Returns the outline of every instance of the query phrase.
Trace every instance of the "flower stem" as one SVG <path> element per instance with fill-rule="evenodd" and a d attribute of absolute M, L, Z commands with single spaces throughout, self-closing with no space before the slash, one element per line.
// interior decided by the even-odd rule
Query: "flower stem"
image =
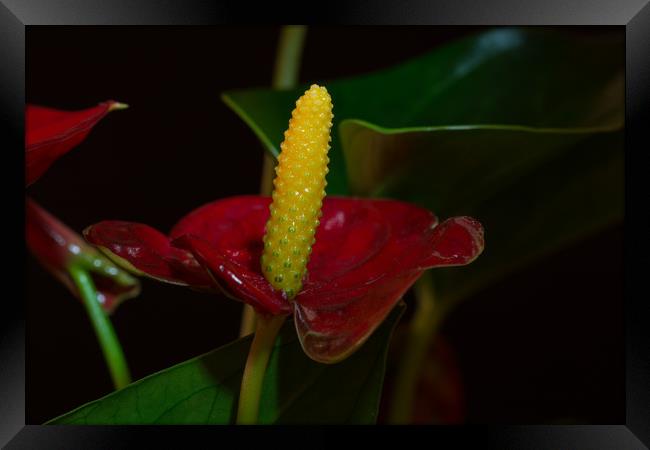
<path fill-rule="evenodd" d="M 249 352 L 242 380 L 238 406 L 237 424 L 253 424 L 257 423 L 263 382 L 267 366 L 273 347 L 276 337 L 285 319 L 285 316 L 268 316 L 258 315 L 257 320 L 256 331 Z"/>
<path fill-rule="evenodd" d="M 299 25 L 284 26 L 281 30 L 277 50 L 272 82 L 272 87 L 276 89 L 288 89 L 294 87 L 297 82 L 307 27 Z M 270 196 L 273 189 L 274 172 L 276 160 L 269 152 L 264 152 L 263 166 L 260 187 L 260 195 Z M 251 334 L 255 328 L 255 310 L 250 306 L 245 304 L 240 329 L 240 337 Z"/>
<path fill-rule="evenodd" d="M 110 372 L 113 383 L 117 390 L 131 383 L 131 376 L 120 344 L 115 332 L 109 319 L 102 309 L 97 299 L 97 292 L 91 277 L 85 269 L 73 264 L 68 270 L 71 277 L 78 289 L 83 302 L 94 329 Z"/>
<path fill-rule="evenodd" d="M 298 78 L 307 27 L 300 25 L 294 25 L 290 26 L 284 26 L 281 30 L 277 50 L 272 82 L 273 89 L 290 89 L 296 85 Z M 262 195 L 271 195 L 273 188 L 274 169 L 276 161 L 274 157 L 267 152 L 265 152 L 263 171 L 260 191 Z"/>
<path fill-rule="evenodd" d="M 290 26 L 284 26 L 281 30 L 277 50 L 272 81 L 272 87 L 275 89 L 290 89 L 296 85 L 298 78 L 307 27 L 300 25 L 294 25 Z M 262 195 L 271 195 L 273 188 L 274 169 L 276 161 L 274 157 L 269 153 L 265 151 L 264 163 L 260 191 Z"/>
<path fill-rule="evenodd" d="M 406 424 L 411 421 L 415 396 L 415 391 L 423 362 L 442 317 L 440 307 L 436 301 L 433 282 L 430 272 L 425 272 L 416 283 L 414 287 L 417 304 L 415 312 L 410 324 L 402 358 L 400 362 L 392 397 L 389 424 Z"/>
<path fill-rule="evenodd" d="M 307 27 L 303 25 L 291 25 L 282 27 L 280 33 L 279 42 L 277 50 L 272 85 L 275 89 L 288 89 L 294 87 L 297 81 Z"/>
<path fill-rule="evenodd" d="M 243 337 L 253 333 L 255 329 L 256 321 L 256 314 L 255 309 L 251 306 L 245 303 L 241 321 L 239 337 Z"/>

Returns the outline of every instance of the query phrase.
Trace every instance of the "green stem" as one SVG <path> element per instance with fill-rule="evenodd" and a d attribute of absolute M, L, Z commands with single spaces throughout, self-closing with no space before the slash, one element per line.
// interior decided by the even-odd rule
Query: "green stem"
<path fill-rule="evenodd" d="M 300 25 L 293 25 L 291 26 L 285 26 L 281 29 L 273 76 L 272 87 L 278 89 L 289 89 L 295 86 L 297 81 L 307 27 Z"/>
<path fill-rule="evenodd" d="M 243 337 L 253 333 L 255 329 L 256 319 L 256 313 L 254 308 L 247 304 L 245 304 L 241 321 L 239 337 Z"/>
<path fill-rule="evenodd" d="M 281 30 L 277 50 L 272 81 L 272 87 L 275 89 L 289 89 L 294 87 L 298 80 L 299 71 L 307 28 L 306 26 L 296 25 L 291 26 L 284 26 Z M 273 188 L 273 183 L 275 163 L 275 159 L 269 152 L 265 152 L 260 191 L 261 195 L 271 195 Z"/>
<path fill-rule="evenodd" d="M 406 424 L 411 421 L 417 383 L 422 365 L 442 317 L 442 311 L 436 301 L 433 282 L 430 272 L 425 272 L 416 283 L 414 287 L 417 303 L 416 309 L 409 328 L 403 355 L 400 363 L 392 396 L 391 409 L 389 417 L 389 424 Z"/>
<path fill-rule="evenodd" d="M 260 186 L 260 194 L 264 196 L 271 196 L 273 189 L 273 181 L 275 173 L 275 169 L 276 161 L 274 157 L 269 152 L 265 152 L 264 155 L 262 174 Z"/>
<path fill-rule="evenodd" d="M 104 357 L 109 369 L 115 388 L 119 389 L 131 383 L 131 378 L 127 364 L 120 344 L 115 332 L 109 319 L 102 309 L 97 297 L 97 292 L 91 277 L 86 270 L 75 265 L 68 268 L 69 273 L 79 292 L 100 344 Z"/>
<path fill-rule="evenodd" d="M 292 25 L 281 28 L 272 81 L 272 87 L 276 89 L 288 89 L 294 87 L 297 82 L 307 27 L 300 25 Z M 270 196 L 273 189 L 273 182 L 275 171 L 276 160 L 269 152 L 265 152 L 260 187 L 260 194 L 264 196 Z M 255 328 L 255 310 L 250 306 L 245 304 L 240 329 L 240 337 L 251 334 Z"/>
<path fill-rule="evenodd" d="M 256 331 L 249 352 L 242 380 L 239 399 L 237 420 L 237 424 L 253 424 L 257 423 L 263 382 L 267 366 L 273 347 L 276 337 L 285 319 L 285 316 L 264 316 L 260 315 L 257 319 Z"/>

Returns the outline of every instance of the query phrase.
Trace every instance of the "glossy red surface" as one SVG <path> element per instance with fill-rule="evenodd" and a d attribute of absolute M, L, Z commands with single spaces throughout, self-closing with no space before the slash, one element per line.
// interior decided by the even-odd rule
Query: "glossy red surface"
<path fill-rule="evenodd" d="M 270 197 L 242 196 L 216 201 L 199 208 L 182 219 L 173 229 L 168 237 L 146 225 L 106 220 L 90 227 L 84 232 L 88 241 L 127 262 L 140 272 L 165 281 L 202 287 L 209 282 L 229 295 L 252 305 L 262 314 L 294 314 L 296 328 L 305 352 L 316 361 L 331 363 L 343 359 L 359 347 L 385 318 L 404 293 L 426 268 L 469 264 L 483 249 L 483 229 L 476 220 L 466 217 L 451 218 L 439 225 L 436 217 L 429 211 L 399 201 L 325 197 L 323 211 L 302 291 L 290 302 L 267 282 L 259 268 L 265 224 L 269 216 Z"/>
<path fill-rule="evenodd" d="M 95 248 L 87 244 L 84 239 L 45 210 L 32 199 L 26 197 L 26 239 L 28 248 L 44 267 L 68 288 L 79 299 L 79 293 L 68 273 L 68 267 L 74 263 L 85 265 L 96 287 L 99 301 L 105 311 L 112 312 L 121 301 L 136 296 L 140 289 L 139 282 L 103 258 Z M 28 186 L 38 179 L 56 160 L 81 142 L 88 134 L 94 125 L 100 120 L 117 104 L 113 101 L 106 101 L 95 107 L 79 111 L 62 111 L 35 105 L 26 105 L 25 116 L 26 126 L 25 143 L 26 185 Z"/>
<path fill-rule="evenodd" d="M 38 179 L 56 160 L 76 146 L 84 140 L 94 125 L 98 123 L 111 109 L 116 102 L 112 101 L 106 101 L 94 107 L 78 111 L 63 111 L 30 104 L 26 105 L 25 116 L 25 147 L 26 169 L 26 187 Z"/>
<path fill-rule="evenodd" d="M 214 283 L 207 272 L 188 251 L 171 245 L 170 240 L 167 236 L 151 227 L 142 224 L 119 221 L 101 222 L 101 223 L 87 228 L 84 232 L 85 239 L 94 244 L 116 263 L 126 268 L 135 274 L 148 276 L 166 282 L 174 284 L 187 285 L 202 289 L 214 289 Z"/>
<path fill-rule="evenodd" d="M 96 249 L 86 243 L 83 238 L 66 226 L 45 210 L 32 199 L 26 198 L 26 239 L 28 247 L 35 257 L 79 299 L 79 294 L 67 271 L 69 265 L 76 262 L 84 264 L 90 268 L 88 272 L 92 278 L 98 292 L 98 300 L 105 311 L 112 312 L 119 303 L 138 294 L 139 290 L 139 284 L 137 280 L 127 275 L 104 259 Z"/>

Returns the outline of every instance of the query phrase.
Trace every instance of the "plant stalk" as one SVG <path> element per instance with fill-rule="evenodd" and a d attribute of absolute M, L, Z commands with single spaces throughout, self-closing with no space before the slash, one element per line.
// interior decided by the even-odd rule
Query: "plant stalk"
<path fill-rule="evenodd" d="M 285 26 L 281 29 L 279 39 L 274 68 L 272 82 L 273 89 L 288 89 L 293 88 L 297 84 L 307 27 L 302 25 L 292 25 L 290 26 Z M 270 153 L 265 152 L 263 171 L 260 191 L 261 195 L 271 195 L 273 188 L 274 169 L 276 162 L 274 157 Z"/>
<path fill-rule="evenodd" d="M 251 306 L 245 303 L 243 310 L 240 328 L 239 337 L 243 337 L 253 333 L 255 329 L 256 321 L 256 314 L 255 309 Z"/>
<path fill-rule="evenodd" d="M 300 25 L 283 26 L 280 33 L 272 81 L 272 87 L 276 89 L 289 89 L 296 85 L 298 78 L 307 27 Z M 273 183 L 276 162 L 274 156 L 265 150 L 260 187 L 260 194 L 264 196 L 270 196 L 273 190 Z M 240 337 L 251 334 L 255 328 L 255 310 L 250 306 L 245 304 L 243 312 L 240 330 Z"/>
<path fill-rule="evenodd" d="M 391 408 L 388 421 L 392 424 L 407 424 L 411 422 L 415 398 L 415 393 L 422 366 L 442 318 L 442 311 L 435 297 L 434 286 L 431 273 L 427 270 L 414 285 L 417 304 L 415 312 L 410 324 L 403 355 L 400 362 L 392 395 Z"/>
<path fill-rule="evenodd" d="M 68 270 L 73 281 L 78 289 L 100 345 L 114 385 L 116 389 L 120 389 L 131 383 L 131 377 L 127 363 L 121 346 L 110 320 L 102 309 L 97 297 L 97 292 L 91 277 L 85 269 L 73 264 Z"/>
<path fill-rule="evenodd" d="M 242 380 L 238 405 L 237 424 L 256 424 L 258 419 L 260 400 L 264 377 L 270 356 L 272 352 L 275 340 L 280 329 L 285 320 L 285 316 L 270 316 L 258 315 L 257 320 L 256 331 L 249 352 Z"/>

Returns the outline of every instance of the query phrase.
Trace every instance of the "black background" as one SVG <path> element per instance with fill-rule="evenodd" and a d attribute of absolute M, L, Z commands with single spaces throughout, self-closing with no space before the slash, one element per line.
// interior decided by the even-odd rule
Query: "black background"
<path fill-rule="evenodd" d="M 95 127 L 85 142 L 60 160 L 28 192 L 41 204 L 77 231 L 104 218 L 142 221 L 165 231 L 194 207 L 216 198 L 258 192 L 263 150 L 251 130 L 218 99 L 224 89 L 269 86 L 278 34 L 278 27 L 167 28 L 163 27 L 58 28 L 29 27 L 27 35 L 27 102 L 65 109 L 82 109 L 111 98 L 130 104 L 130 109 L 113 113 Z M 444 324 L 443 334 L 456 350 L 464 380 L 468 422 L 486 423 L 624 423 L 623 280 L 622 226 L 592 237 L 519 272 L 466 301 Z M 30 257 L 27 268 L 27 423 L 39 423 L 112 391 L 111 383 L 93 333 L 81 305 Z M 224 344 L 237 336 L 241 306 L 233 301 L 143 279 L 143 294 L 119 307 L 113 319 L 135 379 Z M 300 81 L 324 83 L 329 79 L 385 68 L 451 40 L 476 32 L 476 28 L 439 27 L 335 28 L 313 27 L 308 31 Z M 602 29 L 582 29 L 571 32 L 602 33 Z"/>

